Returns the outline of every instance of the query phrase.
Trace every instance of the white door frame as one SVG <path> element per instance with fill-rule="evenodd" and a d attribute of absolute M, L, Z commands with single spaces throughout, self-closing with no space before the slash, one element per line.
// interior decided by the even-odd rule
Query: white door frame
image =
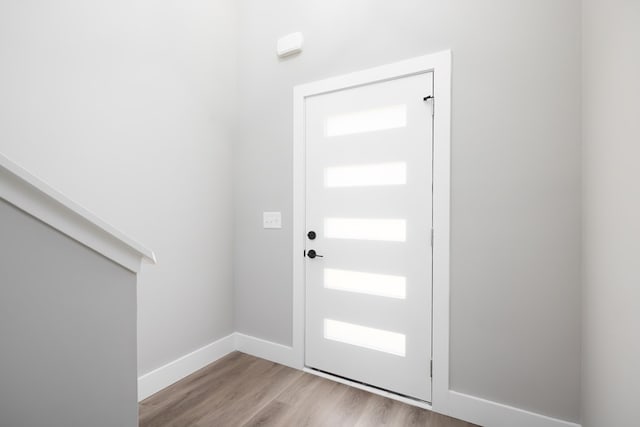
<path fill-rule="evenodd" d="M 449 323 L 450 181 L 451 89 L 451 51 L 444 51 L 323 80 L 296 86 L 294 90 L 293 183 L 293 333 L 292 341 L 293 360 L 291 364 L 301 369 L 304 367 L 305 289 L 305 267 L 303 253 L 305 246 L 305 183 L 306 177 L 305 162 L 305 98 L 316 95 L 427 72 L 434 72 L 434 94 L 435 101 L 433 151 L 433 221 L 434 233 L 433 264 L 432 357 L 433 361 L 432 404 L 434 411 L 448 414 L 449 378 Z"/>

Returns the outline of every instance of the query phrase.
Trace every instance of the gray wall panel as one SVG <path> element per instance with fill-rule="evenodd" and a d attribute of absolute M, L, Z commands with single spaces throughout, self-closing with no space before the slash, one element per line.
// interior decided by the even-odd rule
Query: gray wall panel
<path fill-rule="evenodd" d="M 584 427 L 623 427 L 640 425 L 640 415 L 638 411 L 640 375 L 640 259 L 640 134 L 640 2 L 633 0 L 584 0 L 583 5 L 583 62 L 584 206 L 583 372 L 582 393 L 582 420 Z"/>
<path fill-rule="evenodd" d="M 136 322 L 136 278 L 134 274 L 37 220 L 0 199 L 0 427 L 94 427 L 137 427 Z"/>

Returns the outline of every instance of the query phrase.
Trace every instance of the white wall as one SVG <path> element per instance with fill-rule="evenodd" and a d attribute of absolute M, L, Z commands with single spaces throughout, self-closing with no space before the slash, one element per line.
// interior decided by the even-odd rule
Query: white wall
<path fill-rule="evenodd" d="M 568 420 L 578 419 L 580 308 L 580 103 L 580 4 L 578 0 L 398 0 L 304 0 L 131 1 L 29 0 L 0 4 L 0 150 L 156 252 L 160 264 L 143 269 L 139 290 L 139 371 L 140 375 L 233 331 L 234 315 L 238 331 L 283 344 L 291 343 L 291 201 L 292 85 L 445 49 L 454 53 L 452 203 L 452 385 L 455 390 Z M 273 55 L 276 37 L 300 29 L 307 37 L 303 55 L 280 61 Z M 283 210 L 284 230 L 262 230 L 261 211 Z M 237 92 L 241 127 L 231 159 Z M 239 58 L 237 64 L 234 41 L 240 24 Z M 602 225 L 588 219 L 587 232 Z M 232 216 L 230 175 L 234 175 Z"/>
<path fill-rule="evenodd" d="M 584 231 L 583 352 L 582 419 L 584 427 L 623 427 L 640 425 L 639 401 L 640 369 L 637 364 L 640 359 L 640 168 L 638 164 L 640 156 L 640 4 L 637 0 L 585 0 L 583 4 L 583 66 L 584 72 L 583 95 L 584 171 Z"/>
<path fill-rule="evenodd" d="M 93 0 L 28 0 L 1 2 L 0 8 L 0 150 L 58 189 L 155 251 L 159 265 L 143 268 L 139 289 L 139 374 L 145 373 L 233 331 L 231 255 L 231 164 L 230 131 L 235 111 L 236 65 L 234 46 L 228 44 L 236 32 L 236 8 L 232 0 L 115 0 L 106 2 Z"/>
<path fill-rule="evenodd" d="M 240 120 L 243 125 L 234 153 L 236 327 L 239 332 L 284 344 L 291 344 L 292 89 L 293 85 L 446 49 L 453 50 L 452 278 L 451 371 L 453 389 L 558 418 L 575 421 L 579 418 L 580 282 L 580 9 L 579 0 L 462 0 L 446 1 L 424 0 L 323 0 L 245 0 L 241 3 L 240 74 Z M 274 52 L 276 38 L 295 30 L 305 33 L 305 51 L 298 57 L 278 61 Z M 261 229 L 261 211 L 282 210 L 284 227 L 281 231 Z"/>

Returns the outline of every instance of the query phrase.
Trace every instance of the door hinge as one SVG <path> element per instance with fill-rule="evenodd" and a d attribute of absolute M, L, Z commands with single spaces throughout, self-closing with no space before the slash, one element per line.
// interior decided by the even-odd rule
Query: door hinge
<path fill-rule="evenodd" d="M 435 229 L 431 228 L 430 239 L 430 243 L 432 248 L 433 248 L 434 242 L 434 230 Z"/>
<path fill-rule="evenodd" d="M 430 378 L 433 378 L 433 362 L 431 359 L 430 364 Z"/>
<path fill-rule="evenodd" d="M 435 110 L 435 100 L 434 96 L 430 95 L 423 98 L 424 101 L 431 101 L 432 111 L 432 116 L 434 116 Z"/>

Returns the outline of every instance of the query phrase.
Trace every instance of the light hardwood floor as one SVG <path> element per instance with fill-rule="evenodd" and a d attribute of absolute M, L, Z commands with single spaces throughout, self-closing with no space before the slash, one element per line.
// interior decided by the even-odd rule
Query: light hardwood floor
<path fill-rule="evenodd" d="M 294 427 L 313 426 L 324 427 L 379 426 L 470 427 L 471 424 L 424 410 L 271 362 L 241 353 L 234 352 L 141 402 L 139 408 L 141 427 L 165 427 L 290 426 Z"/>

